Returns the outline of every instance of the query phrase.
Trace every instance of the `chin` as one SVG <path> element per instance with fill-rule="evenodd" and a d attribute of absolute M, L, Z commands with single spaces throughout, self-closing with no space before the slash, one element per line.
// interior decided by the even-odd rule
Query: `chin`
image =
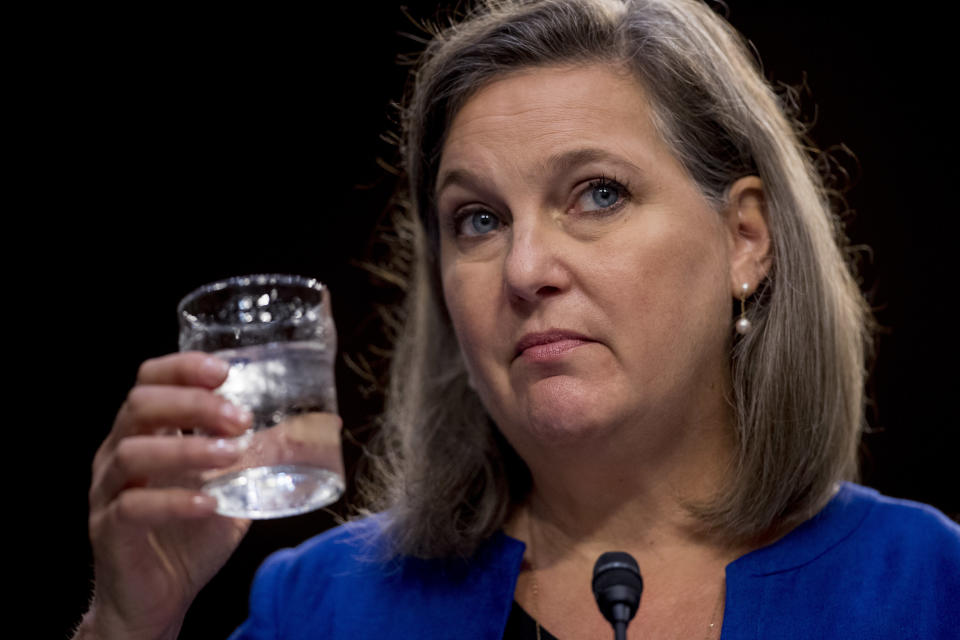
<path fill-rule="evenodd" d="M 536 439 L 555 445 L 582 443 L 606 435 L 610 426 L 618 422 L 614 399 L 616 395 L 608 387 L 602 391 L 585 384 L 583 380 L 565 376 L 556 376 L 537 381 L 525 395 L 525 424 L 520 425 Z"/>

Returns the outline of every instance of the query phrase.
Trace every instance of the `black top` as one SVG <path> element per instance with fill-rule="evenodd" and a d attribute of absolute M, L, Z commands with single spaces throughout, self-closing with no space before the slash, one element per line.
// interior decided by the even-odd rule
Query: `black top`
<path fill-rule="evenodd" d="M 514 599 L 503 635 L 503 640 L 529 640 L 537 638 L 536 626 L 536 622 Z M 557 640 L 557 638 L 541 626 L 540 629 L 540 640 Z"/>

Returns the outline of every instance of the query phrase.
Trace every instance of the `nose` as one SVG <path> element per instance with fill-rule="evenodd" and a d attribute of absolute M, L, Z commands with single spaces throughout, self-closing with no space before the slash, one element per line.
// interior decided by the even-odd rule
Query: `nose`
<path fill-rule="evenodd" d="M 527 303 L 534 302 L 561 293 L 570 286 L 570 273 L 563 255 L 562 233 L 540 215 L 521 221 L 515 219 L 510 248 L 505 258 L 504 273 L 504 284 L 509 299 L 514 302 Z"/>

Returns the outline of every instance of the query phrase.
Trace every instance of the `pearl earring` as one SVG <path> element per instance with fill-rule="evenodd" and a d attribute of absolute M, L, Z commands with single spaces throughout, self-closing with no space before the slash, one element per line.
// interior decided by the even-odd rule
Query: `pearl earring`
<path fill-rule="evenodd" d="M 745 302 L 749 288 L 749 283 L 745 282 L 741 285 L 740 305 L 741 307 L 741 314 L 735 325 L 736 332 L 742 335 L 749 333 L 752 327 L 750 320 L 746 317 L 745 310 Z"/>

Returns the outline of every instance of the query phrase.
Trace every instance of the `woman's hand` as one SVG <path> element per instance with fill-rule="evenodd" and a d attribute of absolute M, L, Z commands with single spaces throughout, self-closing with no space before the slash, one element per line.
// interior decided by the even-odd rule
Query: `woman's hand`
<path fill-rule="evenodd" d="M 228 559 L 249 527 L 249 521 L 215 515 L 216 500 L 188 486 L 199 487 L 200 471 L 235 465 L 242 453 L 229 438 L 243 433 L 250 425 L 250 415 L 212 392 L 227 376 L 227 362 L 197 352 L 175 354 L 143 362 L 136 383 L 118 413 L 113 428 L 94 458 L 89 527 L 95 562 L 95 590 L 91 609 L 82 623 L 78 637 L 140 639 L 175 638 L 187 609 L 196 595 Z M 178 435 L 181 430 L 201 432 L 208 435 Z"/>

